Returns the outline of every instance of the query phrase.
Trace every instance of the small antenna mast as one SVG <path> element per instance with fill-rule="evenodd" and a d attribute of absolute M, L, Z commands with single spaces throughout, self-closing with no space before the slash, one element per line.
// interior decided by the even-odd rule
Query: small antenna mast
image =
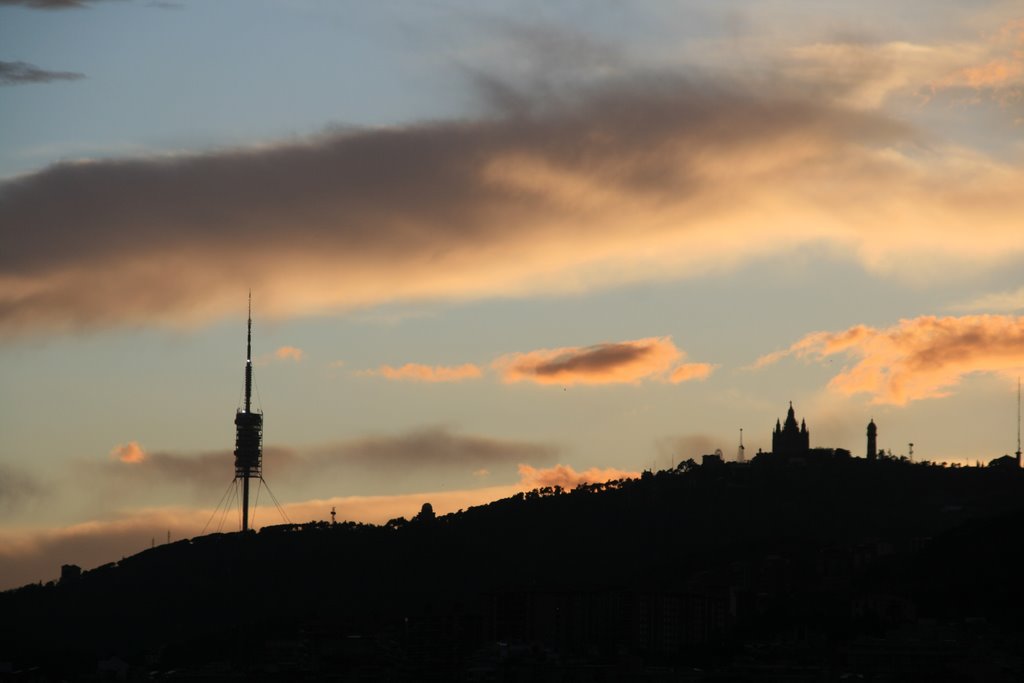
<path fill-rule="evenodd" d="M 1018 407 L 1017 441 L 1017 445 L 1016 458 L 1018 467 L 1021 467 L 1021 458 L 1022 454 L 1021 449 L 1021 379 L 1018 375 Z"/>

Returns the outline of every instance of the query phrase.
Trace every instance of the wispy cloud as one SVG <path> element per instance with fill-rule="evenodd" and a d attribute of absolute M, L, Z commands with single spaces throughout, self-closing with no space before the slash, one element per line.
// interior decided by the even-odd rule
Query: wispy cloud
<path fill-rule="evenodd" d="M 89 0 L 0 0 L 0 5 L 21 6 L 39 9 L 66 9 L 87 7 Z"/>
<path fill-rule="evenodd" d="M 951 305 L 947 308 L 952 311 L 963 312 L 1012 312 L 1024 310 L 1024 286 L 1016 290 L 988 293 L 967 301 L 963 301 Z"/>
<path fill-rule="evenodd" d="M 1005 106 L 1021 103 L 1024 85 L 1024 20 L 1008 21 L 995 31 L 972 40 L 953 42 L 914 43 L 905 41 L 875 42 L 822 42 L 790 48 L 780 68 L 795 79 L 816 85 L 826 94 L 850 106 L 866 109 L 881 108 L 891 96 L 909 97 L 921 104 L 935 103 L 937 95 L 950 93 L 960 105 L 989 99 Z"/>
<path fill-rule="evenodd" d="M 34 9 L 49 10 L 84 9 L 102 0 L 0 0 L 0 6 L 20 6 Z M 162 9 L 182 9 L 185 5 L 180 2 L 157 0 L 146 3 L 146 6 Z"/>
<path fill-rule="evenodd" d="M 972 62 L 952 70 L 934 83 L 936 89 L 956 88 L 967 88 L 988 93 L 992 99 L 1004 105 L 1024 102 L 1024 18 L 1006 23 L 979 44 L 979 54 L 973 55 Z"/>
<path fill-rule="evenodd" d="M 707 377 L 714 367 L 705 363 L 675 365 L 686 355 L 667 337 L 652 337 L 630 341 L 600 344 L 584 347 L 566 347 L 508 354 L 494 361 L 493 366 L 506 382 L 530 381 L 540 384 L 572 385 L 586 384 L 636 383 L 646 379 L 666 379 L 674 383 Z"/>
<path fill-rule="evenodd" d="M 817 43 L 792 48 L 788 54 L 789 59 L 784 66 L 794 77 L 822 85 L 831 96 L 852 107 L 864 109 L 880 108 L 891 95 L 898 94 L 912 95 L 921 103 L 933 95 L 935 80 L 979 53 L 977 47 L 961 45 L 930 45 L 896 41 L 883 43 L 850 41 Z"/>
<path fill-rule="evenodd" d="M 319 462 L 331 462 L 337 465 L 356 466 L 374 470 L 410 470 L 441 467 L 458 467 L 473 471 L 482 467 L 489 468 L 502 464 L 522 462 L 541 464 L 554 461 L 559 449 L 549 444 L 454 433 L 445 427 L 429 427 L 394 435 L 378 435 L 354 439 L 313 449 L 308 456 Z"/>
<path fill-rule="evenodd" d="M 292 346 L 282 346 L 274 351 L 274 357 L 280 360 L 292 360 L 296 362 L 299 362 L 303 359 L 304 353 L 302 349 Z"/>
<path fill-rule="evenodd" d="M 458 433 L 446 427 L 430 426 L 395 434 L 377 434 L 303 448 L 265 447 L 264 461 L 272 466 L 276 476 L 298 479 L 321 476 L 324 472 L 342 470 L 387 473 L 457 470 L 469 473 L 484 468 L 492 468 L 524 462 L 539 465 L 554 462 L 560 450 L 552 444 Z M 99 466 L 85 465 L 86 470 L 101 477 L 172 484 L 181 483 L 205 489 L 223 487 L 225 477 L 232 472 L 233 455 L 229 449 L 194 454 L 159 452 L 147 453 L 135 442 L 117 446 L 111 453 L 111 461 Z"/>
<path fill-rule="evenodd" d="M 304 351 L 300 348 L 294 346 L 286 345 L 278 348 L 273 351 L 261 355 L 254 359 L 254 365 L 261 367 L 267 366 L 274 362 L 281 362 L 290 361 L 296 363 L 300 363 L 304 357 Z"/>
<path fill-rule="evenodd" d="M 77 473 L 99 483 L 114 483 L 119 486 L 128 481 L 148 487 L 180 486 L 208 492 L 222 488 L 233 475 L 233 452 L 229 449 L 199 453 L 145 452 L 135 441 L 124 445 L 120 445 L 110 452 L 110 462 L 100 463 L 89 461 L 77 463 Z M 273 463 L 274 473 L 287 473 L 294 469 L 300 459 L 292 449 L 271 446 L 264 449 L 265 461 Z M 123 499 L 130 494 L 123 490 L 120 495 Z"/>
<path fill-rule="evenodd" d="M 7 85 L 19 85 L 57 81 L 79 80 L 85 78 L 84 74 L 75 72 L 55 71 L 49 71 L 27 63 L 18 61 L 14 62 L 0 61 L 0 86 Z"/>
<path fill-rule="evenodd" d="M 19 508 L 24 504 L 45 495 L 46 491 L 36 477 L 21 468 L 0 462 L 0 511 L 12 511 Z"/>
<path fill-rule="evenodd" d="M 994 315 L 955 317 L 924 316 L 900 321 L 897 325 L 884 329 L 860 325 L 838 332 L 817 332 L 806 336 L 785 350 L 762 357 L 755 366 L 762 367 L 790 355 L 804 358 L 821 359 L 837 355 L 853 357 L 856 361 L 852 367 L 845 368 L 829 382 L 829 389 L 844 395 L 870 394 L 873 403 L 903 405 L 913 401 L 948 396 L 964 376 L 974 373 L 999 373 L 1015 376 L 1024 370 L 1024 318 Z"/>
<path fill-rule="evenodd" d="M 426 383 L 458 382 L 470 379 L 476 379 L 482 376 L 482 370 L 474 364 L 464 364 L 457 366 L 432 366 L 415 363 L 408 363 L 397 368 L 389 365 L 382 365 L 378 369 L 361 371 L 357 374 L 368 376 L 380 376 L 390 380 L 428 382 Z"/>

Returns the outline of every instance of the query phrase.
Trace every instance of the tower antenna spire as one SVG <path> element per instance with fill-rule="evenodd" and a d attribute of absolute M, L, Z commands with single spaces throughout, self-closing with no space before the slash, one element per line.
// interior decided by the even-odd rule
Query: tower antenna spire
<path fill-rule="evenodd" d="M 248 306 L 247 341 L 245 375 L 245 413 L 251 412 L 252 366 L 251 355 L 252 327 L 251 298 L 251 290 L 249 291 Z"/>

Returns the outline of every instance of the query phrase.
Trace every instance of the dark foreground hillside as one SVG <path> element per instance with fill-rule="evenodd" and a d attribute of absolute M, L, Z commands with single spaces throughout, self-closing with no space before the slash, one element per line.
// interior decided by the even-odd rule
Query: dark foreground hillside
<path fill-rule="evenodd" d="M 837 680 L 1006 681 L 1022 679 L 1024 589 L 1016 576 L 1024 565 L 1018 521 L 1024 514 L 1024 477 L 1018 469 L 936 467 L 889 461 L 831 458 L 800 466 L 764 462 L 693 467 L 565 492 L 545 489 L 443 517 L 393 521 L 385 526 L 316 523 L 264 529 L 260 533 L 212 535 L 162 546 L 59 582 L 0 593 L 0 680 L 136 679 L 576 681 L 649 680 Z"/>

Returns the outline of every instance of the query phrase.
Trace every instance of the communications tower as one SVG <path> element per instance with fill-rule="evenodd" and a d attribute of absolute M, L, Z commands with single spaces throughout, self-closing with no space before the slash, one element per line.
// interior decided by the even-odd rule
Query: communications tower
<path fill-rule="evenodd" d="M 229 511 L 234 509 L 241 487 L 240 516 L 240 527 L 243 532 L 247 532 L 254 521 L 259 504 L 261 491 L 265 488 L 284 522 L 291 523 L 287 515 L 263 476 L 262 466 L 263 415 L 261 410 L 253 408 L 252 317 L 251 290 L 249 296 L 245 370 L 244 379 L 244 398 L 235 415 L 234 476 L 203 529 L 204 535 L 219 513 L 221 517 L 215 529 L 218 533 L 222 530 Z M 250 509 L 250 480 L 256 480 L 259 484 L 253 504 Z"/>
<path fill-rule="evenodd" d="M 262 451 L 263 415 L 261 411 L 252 409 L 252 375 L 253 369 L 251 355 L 252 325 L 251 306 L 251 291 L 249 297 L 249 305 L 243 405 L 237 410 L 234 421 L 236 432 L 234 455 L 235 459 L 235 481 L 242 483 L 242 532 L 248 531 L 249 526 L 249 492 L 251 479 L 262 480 Z"/>

